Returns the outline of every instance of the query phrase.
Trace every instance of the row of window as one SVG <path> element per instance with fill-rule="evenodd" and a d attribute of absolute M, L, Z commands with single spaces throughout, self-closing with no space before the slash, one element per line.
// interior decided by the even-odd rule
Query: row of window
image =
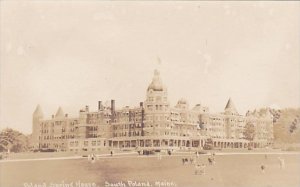
<path fill-rule="evenodd" d="M 117 132 L 113 133 L 114 138 L 115 137 L 126 137 L 127 135 L 130 136 L 138 136 L 142 135 L 141 131 L 134 131 L 132 132 L 123 132 L 115 133 Z"/>
<path fill-rule="evenodd" d="M 71 139 L 75 137 L 75 135 L 65 135 L 61 136 L 39 136 L 39 140 L 51 140 L 66 139 Z"/>
<path fill-rule="evenodd" d="M 150 111 L 155 110 L 160 111 L 164 111 L 162 110 L 166 111 L 168 109 L 169 105 L 147 105 L 147 109 Z"/>
<path fill-rule="evenodd" d="M 116 125 L 113 126 L 113 130 L 119 130 L 133 128 L 141 128 L 142 126 L 142 124 L 138 123 L 134 124 L 130 124 Z"/>
<path fill-rule="evenodd" d="M 162 97 L 158 96 L 156 96 L 155 99 L 156 102 L 161 102 L 162 101 Z M 148 101 L 151 102 L 155 101 L 154 100 L 154 97 L 148 97 Z M 167 102 L 165 101 L 167 101 L 167 97 L 163 97 L 163 101 Z"/>
<path fill-rule="evenodd" d="M 61 128 L 63 129 L 54 129 L 56 130 L 52 129 L 51 130 L 47 129 L 44 129 L 40 130 L 40 133 L 45 134 L 50 133 L 48 132 L 54 133 L 54 131 L 57 132 L 58 131 L 63 133 L 67 132 L 65 128 Z M 74 128 L 70 128 L 72 129 L 69 129 L 69 132 L 74 132 Z"/>
<path fill-rule="evenodd" d="M 101 148 L 92 148 L 90 149 L 82 149 L 84 151 L 101 151 Z M 78 152 L 80 149 L 70 149 L 71 152 Z"/>
<path fill-rule="evenodd" d="M 56 121 L 49 123 L 51 122 L 44 122 L 40 123 L 40 126 L 41 128 L 54 127 L 54 125 L 58 126 L 62 125 L 66 125 L 67 122 L 67 125 L 71 126 L 75 126 L 73 125 L 78 124 L 78 121 L 76 120 L 72 121 Z"/>

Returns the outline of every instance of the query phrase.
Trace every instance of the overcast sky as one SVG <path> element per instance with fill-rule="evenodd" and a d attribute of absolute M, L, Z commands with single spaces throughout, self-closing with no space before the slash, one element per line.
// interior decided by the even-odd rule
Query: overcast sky
<path fill-rule="evenodd" d="M 140 101 L 144 101 L 147 87 L 152 79 L 154 69 L 159 69 L 164 84 L 168 87 L 169 100 L 173 106 L 181 96 L 186 98 L 192 107 L 198 103 L 208 106 L 212 112 L 222 112 L 230 96 L 233 100 L 240 114 L 244 114 L 248 110 L 269 106 L 282 108 L 289 107 L 300 107 L 300 66 L 299 57 L 300 45 L 300 6 L 299 2 L 185 2 L 144 2 L 56 1 L 41 2 L 37 1 L 1 1 L 0 33 L 1 45 L 1 88 L 0 92 L 1 104 L 1 127 L 11 127 L 30 134 L 32 125 L 32 114 L 37 104 L 41 105 L 45 117 L 50 118 L 60 105 L 68 115 L 76 117 L 80 108 L 89 105 L 92 110 L 96 110 L 98 100 L 106 101 L 112 98 L 116 100 L 116 107 L 137 106 Z"/>

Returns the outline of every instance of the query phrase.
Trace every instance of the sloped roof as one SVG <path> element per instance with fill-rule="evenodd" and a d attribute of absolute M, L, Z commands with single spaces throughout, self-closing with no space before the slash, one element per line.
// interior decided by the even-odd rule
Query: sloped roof
<path fill-rule="evenodd" d="M 55 117 L 64 117 L 64 113 L 61 107 L 59 107 L 55 115 Z"/>
<path fill-rule="evenodd" d="M 38 104 L 33 114 L 34 117 L 41 117 L 42 118 L 43 117 L 43 113 L 39 104 Z"/>
<path fill-rule="evenodd" d="M 237 111 L 233 102 L 231 98 L 230 97 L 225 107 L 225 111 L 228 112 L 233 113 L 237 113 Z"/>

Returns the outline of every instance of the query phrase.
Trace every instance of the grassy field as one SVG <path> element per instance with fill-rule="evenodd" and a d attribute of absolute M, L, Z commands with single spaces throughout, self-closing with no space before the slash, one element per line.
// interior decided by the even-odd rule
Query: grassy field
<path fill-rule="evenodd" d="M 12 159 L 25 159 L 44 158 L 49 158 L 64 157 L 79 156 L 86 155 L 94 153 L 95 154 L 110 154 L 111 149 L 103 149 L 100 151 L 96 151 L 98 152 L 93 151 L 87 152 L 83 151 L 75 153 L 76 152 L 34 152 L 36 153 L 31 152 L 11 153 L 10 153 L 9 157 L 10 161 Z M 230 149 L 214 150 L 212 151 L 217 152 L 227 153 L 234 152 L 245 153 L 252 152 L 250 153 L 257 152 L 281 152 L 281 150 L 279 149 L 254 149 L 250 151 L 247 149 L 240 149 L 236 148 L 234 149 Z M 120 154 L 136 152 L 134 153 L 136 154 L 138 153 L 135 151 L 128 151 L 114 150 L 114 153 L 122 153 Z M 189 152 L 189 150 L 179 150 L 182 152 Z M 207 150 L 203 150 L 203 152 L 210 152 Z M 174 153 L 177 154 L 177 152 Z"/>
<path fill-rule="evenodd" d="M 216 165 L 209 166 L 207 160 L 207 156 L 201 155 L 197 162 L 206 164 L 206 175 L 194 175 L 194 166 L 190 164 L 183 166 L 181 160 L 183 156 L 164 156 L 161 161 L 154 157 L 141 156 L 125 157 L 101 158 L 94 163 L 89 162 L 87 159 L 66 160 L 33 161 L 0 163 L 0 187 L 14 187 L 25 186 L 24 183 L 34 184 L 30 187 L 40 187 L 35 185 L 44 183 L 50 187 L 65 187 L 72 182 L 74 187 L 76 186 L 76 182 L 80 181 L 82 186 L 87 183 L 84 187 L 91 183 L 96 183 L 98 187 L 105 186 L 105 182 L 113 183 L 122 182 L 128 187 L 128 180 L 144 182 L 148 181 L 153 187 L 157 186 L 154 181 L 164 181 L 173 182 L 177 186 L 192 187 L 201 186 L 220 187 L 224 186 L 229 187 L 239 186 L 250 187 L 300 187 L 300 160 L 299 155 L 280 155 L 284 158 L 286 167 L 282 171 L 279 166 L 278 155 L 268 155 L 267 159 L 262 155 L 216 155 Z M 262 163 L 266 165 L 266 172 L 262 173 L 259 167 Z"/>

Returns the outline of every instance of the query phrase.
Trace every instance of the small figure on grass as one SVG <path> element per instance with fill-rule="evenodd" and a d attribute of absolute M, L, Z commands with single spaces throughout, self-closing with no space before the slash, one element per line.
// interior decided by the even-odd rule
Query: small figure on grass
<path fill-rule="evenodd" d="M 216 157 L 215 158 L 216 154 L 214 153 L 212 153 L 212 158 L 211 156 L 212 160 L 212 165 L 215 165 L 216 163 L 215 159 Z"/>
<path fill-rule="evenodd" d="M 190 164 L 194 164 L 194 159 L 192 158 L 190 158 Z"/>
<path fill-rule="evenodd" d="M 285 167 L 285 160 L 283 158 L 279 157 L 278 158 L 280 166 L 280 169 L 284 169 Z"/>
<path fill-rule="evenodd" d="M 195 167 L 195 175 L 198 175 L 199 174 L 201 169 L 201 165 L 200 164 L 196 164 Z"/>
<path fill-rule="evenodd" d="M 184 166 L 187 162 L 188 164 L 188 159 L 186 158 L 182 158 L 182 163 Z"/>
<path fill-rule="evenodd" d="M 260 169 L 261 167 L 261 171 L 264 175 L 266 167 L 264 164 L 263 164 L 262 163 Z"/>
<path fill-rule="evenodd" d="M 195 175 L 205 175 L 205 165 L 203 164 L 196 164 L 195 167 Z"/>
<path fill-rule="evenodd" d="M 91 157 L 91 163 L 95 163 L 96 158 L 95 154 L 92 154 Z"/>
<path fill-rule="evenodd" d="M 161 160 L 162 158 L 161 154 L 162 153 L 158 152 L 157 157 L 158 160 Z"/>
<path fill-rule="evenodd" d="M 209 165 L 213 165 L 213 159 L 210 155 L 208 158 Z"/>
<path fill-rule="evenodd" d="M 196 156 L 197 160 L 199 157 L 199 153 L 200 152 L 196 151 Z"/>

